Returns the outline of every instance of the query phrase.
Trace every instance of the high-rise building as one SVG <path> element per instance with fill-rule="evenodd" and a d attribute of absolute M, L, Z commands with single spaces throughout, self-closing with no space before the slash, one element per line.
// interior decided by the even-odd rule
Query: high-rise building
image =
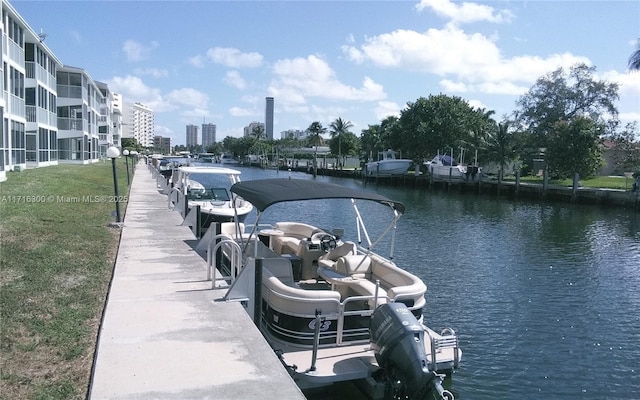
<path fill-rule="evenodd" d="M 202 144 L 205 150 L 209 146 L 215 144 L 216 140 L 216 125 L 209 123 L 202 123 Z"/>
<path fill-rule="evenodd" d="M 268 140 L 273 140 L 274 138 L 273 134 L 274 122 L 274 97 L 266 97 L 265 125 L 265 135 Z"/>
<path fill-rule="evenodd" d="M 141 103 L 138 102 L 134 103 L 123 103 L 123 138 L 135 138 L 139 145 L 143 147 L 152 147 L 155 127 L 154 124 L 154 113 L 150 108 Z"/>
<path fill-rule="evenodd" d="M 186 126 L 186 146 L 188 147 L 193 146 L 197 146 L 198 144 L 198 126 L 191 124 L 190 124 Z"/>

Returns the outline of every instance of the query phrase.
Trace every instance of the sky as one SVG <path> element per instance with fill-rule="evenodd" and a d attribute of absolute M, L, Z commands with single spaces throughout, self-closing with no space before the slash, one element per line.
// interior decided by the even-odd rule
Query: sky
<path fill-rule="evenodd" d="M 640 39 L 640 1 L 512 1 L 464 2 L 447 0 L 395 1 L 54 1 L 15 0 L 10 2 L 34 31 L 47 33 L 44 43 L 63 64 L 85 69 L 94 80 L 107 83 L 112 91 L 123 95 L 124 102 L 140 102 L 154 110 L 155 135 L 170 136 L 174 145 L 186 144 L 186 124 L 216 123 L 218 142 L 227 136 L 242 137 L 244 127 L 254 121 L 265 121 L 265 97 L 275 97 L 274 138 L 279 139 L 281 131 L 306 128 L 316 120 L 326 127 L 338 118 L 352 122 L 355 134 L 400 111 L 419 98 L 442 94 L 461 97 L 472 106 L 494 111 L 498 122 L 518 108 L 515 102 L 531 88 L 539 78 L 561 67 L 566 69 L 579 62 L 596 68 L 595 79 L 619 84 L 617 107 L 623 122 L 640 121 L 640 71 L 628 71 L 628 62 Z"/>

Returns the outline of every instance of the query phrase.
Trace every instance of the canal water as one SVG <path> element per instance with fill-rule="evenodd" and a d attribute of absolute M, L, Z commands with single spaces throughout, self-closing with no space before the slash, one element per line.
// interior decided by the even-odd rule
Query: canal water
<path fill-rule="evenodd" d="M 427 306 L 424 310 L 425 323 L 435 330 L 450 326 L 459 334 L 463 355 L 461 365 L 447 384 L 458 400 L 499 399 L 640 399 L 640 215 L 632 210 L 560 203 L 549 203 L 437 191 L 380 185 L 342 178 L 317 177 L 322 180 L 381 193 L 406 205 L 406 213 L 398 222 L 394 256 L 395 263 L 421 277 L 427 285 Z M 352 220 L 346 220 L 338 203 L 311 202 L 304 206 L 274 206 L 265 213 L 262 222 L 272 222 L 283 219 L 298 220 L 314 217 L 324 228 L 343 227 L 348 239 L 353 239 Z M 243 180 L 288 177 L 288 172 L 239 167 Z M 365 222 L 389 220 L 378 208 L 365 209 L 362 214 L 373 213 Z M 292 173 L 293 178 L 313 179 L 310 174 Z M 377 249 L 387 257 L 388 247 Z M 247 224 L 256 219 L 250 215 Z"/>

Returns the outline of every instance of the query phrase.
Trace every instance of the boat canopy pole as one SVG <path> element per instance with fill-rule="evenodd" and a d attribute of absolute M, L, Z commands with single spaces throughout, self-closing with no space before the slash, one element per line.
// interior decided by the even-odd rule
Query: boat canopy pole
<path fill-rule="evenodd" d="M 355 200 L 356 199 L 351 199 L 354 210 L 356 214 L 356 218 L 358 227 L 361 227 L 366 239 L 368 247 L 370 250 L 372 248 L 372 244 L 365 225 L 363 221 Z"/>
<path fill-rule="evenodd" d="M 389 225 L 385 230 L 373 244 L 371 247 L 372 248 L 386 236 L 391 229 L 392 231 L 391 245 L 390 252 L 390 259 L 392 259 L 394 250 L 395 243 L 395 239 L 396 227 L 397 222 L 401 216 L 395 209 L 393 209 L 394 217 L 392 221 Z"/>
<path fill-rule="evenodd" d="M 262 213 L 258 209 L 256 217 L 256 220 L 248 237 L 246 243 L 245 243 L 243 235 L 241 235 L 242 250 L 242 254 L 245 254 L 245 252 L 247 248 L 250 243 L 251 238 L 256 234 L 257 237 L 257 227 L 258 229 L 260 218 L 261 220 Z M 257 251 L 256 249 L 256 253 L 257 255 Z"/>

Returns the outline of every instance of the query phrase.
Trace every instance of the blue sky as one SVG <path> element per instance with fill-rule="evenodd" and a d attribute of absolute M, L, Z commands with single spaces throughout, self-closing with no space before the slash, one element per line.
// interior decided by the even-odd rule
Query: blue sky
<path fill-rule="evenodd" d="M 497 121 L 514 110 L 516 101 L 545 73 L 580 62 L 597 67 L 597 78 L 620 84 L 618 108 L 622 121 L 640 121 L 640 72 L 628 72 L 628 60 L 640 35 L 640 1 L 519 1 L 455 2 L 448 0 L 397 1 L 30 1 L 10 2 L 35 32 L 47 32 L 45 43 L 64 64 L 85 69 L 96 80 L 108 83 L 111 89 L 122 94 L 125 102 L 141 102 L 155 110 L 156 135 L 171 136 L 174 144 L 185 144 L 186 124 L 216 123 L 218 142 L 226 136 L 242 137 L 243 127 L 254 121 L 264 122 L 265 96 L 275 97 L 274 137 L 286 129 L 305 129 L 315 120 L 326 126 L 338 117 L 352 121 L 354 134 L 398 112 L 419 97 L 442 93 L 463 98 L 474 106 L 496 111 Z"/>

